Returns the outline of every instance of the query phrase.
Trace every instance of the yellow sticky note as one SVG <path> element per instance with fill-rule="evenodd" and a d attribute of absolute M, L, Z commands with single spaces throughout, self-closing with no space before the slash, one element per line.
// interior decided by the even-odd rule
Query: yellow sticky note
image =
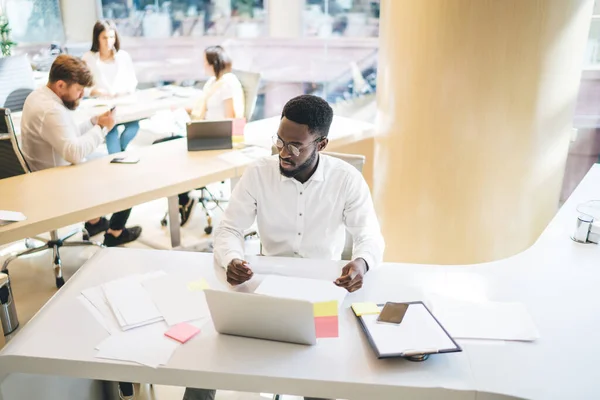
<path fill-rule="evenodd" d="M 197 291 L 201 291 L 206 289 L 210 289 L 210 287 L 204 278 L 201 279 L 196 281 L 189 282 L 187 285 L 188 290 L 193 291 L 191 292 Z"/>
<path fill-rule="evenodd" d="M 380 310 L 376 303 L 353 303 L 352 308 L 356 316 L 368 315 L 373 314 L 379 314 Z"/>
<path fill-rule="evenodd" d="M 329 301 L 327 302 L 322 302 L 314 303 L 314 317 L 323 317 L 338 316 L 338 301 Z"/>

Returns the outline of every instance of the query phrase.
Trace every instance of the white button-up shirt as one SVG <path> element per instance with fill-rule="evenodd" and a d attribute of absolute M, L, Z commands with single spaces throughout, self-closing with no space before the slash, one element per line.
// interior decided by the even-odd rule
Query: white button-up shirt
<path fill-rule="evenodd" d="M 21 130 L 22 150 L 29 167 L 34 171 L 65 165 L 81 163 L 104 141 L 104 134 L 99 125 L 93 126 L 90 120 L 78 125 L 73 118 L 73 112 L 65 107 L 61 99 L 47 86 L 42 86 L 29 95 L 24 104 L 21 122 Z"/>
<path fill-rule="evenodd" d="M 262 159 L 247 169 L 234 189 L 222 220 L 215 232 L 214 249 L 217 262 L 225 268 L 233 258 L 244 259 L 244 232 L 257 220 L 263 256 L 283 256 L 339 260 L 345 243 L 345 229 L 351 234 L 353 239 L 353 259 L 363 258 L 371 269 L 381 262 L 384 249 L 384 242 L 367 184 L 358 170 L 345 161 L 320 153 L 318 165 L 313 175 L 304 183 L 280 175 L 278 156 Z"/>
<path fill-rule="evenodd" d="M 88 51 L 82 56 L 82 60 L 85 61 L 93 75 L 95 88 L 104 90 L 113 95 L 121 93 L 134 93 L 138 83 L 133 63 L 129 54 L 125 50 L 120 50 L 114 54 L 114 59 L 108 62 L 100 60 L 99 52 Z"/>

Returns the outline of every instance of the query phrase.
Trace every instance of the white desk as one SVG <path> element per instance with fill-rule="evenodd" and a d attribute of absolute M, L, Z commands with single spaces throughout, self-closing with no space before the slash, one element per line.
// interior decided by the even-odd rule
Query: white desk
<path fill-rule="evenodd" d="M 78 165 L 54 168 L 25 175 L 0 180 L 0 209 L 24 212 L 27 217 L 26 221 L 0 226 L 0 245 L 134 206 L 158 198 L 169 197 L 170 218 L 179 221 L 177 194 L 223 180 L 240 177 L 246 166 L 255 161 L 234 150 L 188 152 L 185 140 L 176 140 L 153 146 L 145 147 L 135 152 L 140 158 L 140 163 L 133 165 L 110 164 L 110 160 L 115 156 L 108 156 Z M 334 150 L 343 145 L 373 135 L 372 125 L 336 116 L 333 121 L 329 149 Z M 278 129 L 279 117 L 248 123 L 244 131 L 250 144 L 256 144 L 270 150 L 272 144 L 271 137 Z M 171 241 L 174 248 L 179 245 L 179 223 L 170 224 Z M 40 197 L 45 198 L 44 207 L 40 207 Z M 224 153 L 231 153 L 228 159 L 223 158 Z"/>
<path fill-rule="evenodd" d="M 501 301 L 520 301 L 526 305 L 540 331 L 541 338 L 534 343 L 476 344 L 462 340 L 463 353 L 435 355 L 421 364 L 402 360 L 377 360 L 349 309 L 341 313 L 340 339 L 323 339 L 316 347 L 310 347 L 218 335 L 209 323 L 195 340 L 179 348 L 166 367 L 155 369 L 94 358 L 94 346 L 107 335 L 75 298 L 82 289 L 129 274 L 161 269 L 202 273 L 213 287 L 224 285 L 223 270 L 213 268 L 210 254 L 120 249 L 104 250 L 82 267 L 72 278 L 0 353 L 0 377 L 4 377 L 1 388 L 15 387 L 13 376 L 21 377 L 19 389 L 25 395 L 42 382 L 47 385 L 70 378 L 120 380 L 260 392 L 271 392 L 352 399 L 503 399 L 516 398 L 539 399 L 589 399 L 597 397 L 600 386 L 600 369 L 596 366 L 600 351 L 597 333 L 600 328 L 599 263 L 600 250 L 597 246 L 577 244 L 569 239 L 575 218 L 577 204 L 600 196 L 600 167 L 595 166 L 533 246 L 517 256 L 487 264 L 466 266 L 439 266 L 386 264 L 366 275 L 364 288 L 348 297 L 344 307 L 355 301 L 405 301 L 422 299 L 430 292 Z M 250 260 L 258 274 L 260 265 L 286 263 L 284 274 L 295 268 L 303 276 L 318 276 L 331 279 L 339 272 L 340 263 L 263 258 Z"/>

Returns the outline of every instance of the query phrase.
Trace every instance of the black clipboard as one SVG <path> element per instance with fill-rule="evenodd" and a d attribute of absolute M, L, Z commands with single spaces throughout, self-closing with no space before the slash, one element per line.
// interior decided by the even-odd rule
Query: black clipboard
<path fill-rule="evenodd" d="M 371 333 L 367 324 L 363 319 L 364 316 L 356 316 L 358 319 L 365 334 L 366 335 L 370 345 L 376 354 L 378 359 L 393 358 L 405 358 L 411 361 L 424 361 L 432 354 L 440 354 L 458 352 L 462 352 L 462 348 L 455 341 L 422 301 L 416 301 L 412 302 L 407 302 L 402 304 L 413 305 L 419 304 L 423 306 L 424 308 L 435 322 L 447 336 L 454 345 L 456 347 L 444 349 L 439 349 L 408 354 L 402 353 L 382 353 L 378 347 L 376 342 Z M 380 308 L 384 306 L 384 304 L 376 304 Z"/>

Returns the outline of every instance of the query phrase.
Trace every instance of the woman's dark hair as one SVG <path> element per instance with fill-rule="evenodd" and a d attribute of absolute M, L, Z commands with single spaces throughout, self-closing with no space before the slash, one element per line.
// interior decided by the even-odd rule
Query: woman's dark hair
<path fill-rule="evenodd" d="M 120 40 L 118 32 L 115 24 L 111 21 L 105 20 L 97 21 L 94 26 L 93 31 L 93 37 L 91 49 L 92 52 L 99 52 L 100 46 L 99 41 L 99 37 L 102 32 L 109 30 L 113 30 L 115 33 L 115 40 L 114 49 L 118 52 L 120 49 Z"/>
<path fill-rule="evenodd" d="M 215 74 L 217 80 L 224 74 L 230 72 L 232 67 L 232 63 L 230 58 L 225 51 L 221 46 L 211 46 L 205 49 L 205 53 L 206 59 L 209 65 L 213 67 Z"/>

